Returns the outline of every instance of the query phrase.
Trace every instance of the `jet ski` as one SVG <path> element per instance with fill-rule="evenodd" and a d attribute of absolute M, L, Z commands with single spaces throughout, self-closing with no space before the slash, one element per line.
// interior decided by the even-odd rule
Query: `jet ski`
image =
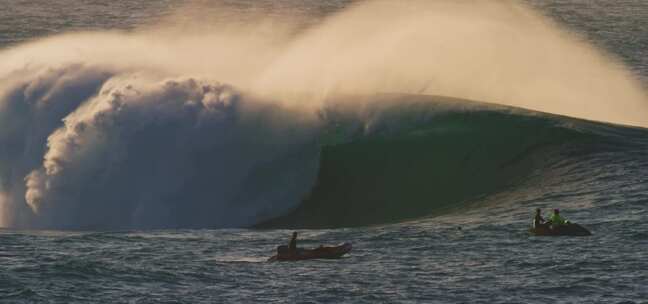
<path fill-rule="evenodd" d="M 322 246 L 312 249 L 308 249 L 298 248 L 296 253 L 291 253 L 287 245 L 277 246 L 277 254 L 268 259 L 268 261 L 295 261 L 315 259 L 337 259 L 351 251 L 352 247 L 351 243 L 344 243 L 337 246 Z"/>
<path fill-rule="evenodd" d="M 592 235 L 590 231 L 578 224 L 574 223 L 568 223 L 566 224 L 553 226 L 548 224 L 544 225 L 538 225 L 529 229 L 530 233 L 536 236 L 588 236 Z"/>

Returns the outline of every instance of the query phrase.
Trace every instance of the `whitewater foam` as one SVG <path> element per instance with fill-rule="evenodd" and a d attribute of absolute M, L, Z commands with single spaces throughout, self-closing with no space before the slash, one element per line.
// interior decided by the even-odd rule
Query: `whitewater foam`
<path fill-rule="evenodd" d="M 12 170 L 3 171 L 3 182 L 19 189 L 25 175 L 24 200 L 34 213 L 31 225 L 50 227 L 84 227 L 107 228 L 111 227 L 226 226 L 246 226 L 263 217 L 272 216 L 297 202 L 313 181 L 317 157 L 315 139 L 316 125 L 286 109 L 242 95 L 229 86 L 190 78 L 160 79 L 140 73 L 112 76 L 105 82 L 86 82 L 87 93 L 76 99 L 64 94 L 60 96 L 55 93 L 60 86 L 77 92 L 83 91 L 74 77 L 59 77 L 59 73 L 51 72 L 56 81 L 42 81 L 36 90 L 40 94 L 28 94 L 29 85 L 15 87 L 4 113 L 11 113 L 9 119 L 1 121 L 6 125 L 18 120 L 34 126 L 17 128 L 1 139 L 5 143 L 46 139 L 47 148 L 29 150 L 29 142 L 22 143 L 24 149 L 5 149 L 2 154 L 16 162 Z M 80 75 L 93 75 L 94 71 L 81 68 Z M 18 202 L 21 191 L 15 191 L 12 199 Z M 59 100 L 64 95 L 73 106 Z M 65 84 L 65 79 L 71 80 L 73 84 Z"/>

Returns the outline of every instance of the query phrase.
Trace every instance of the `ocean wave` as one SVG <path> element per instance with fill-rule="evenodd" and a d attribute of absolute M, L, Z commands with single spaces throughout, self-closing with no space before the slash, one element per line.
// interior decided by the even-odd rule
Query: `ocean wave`
<path fill-rule="evenodd" d="M 427 215 L 471 197 L 493 193 L 539 168 L 535 158 L 566 143 L 575 144 L 597 135 L 612 147 L 632 145 L 624 128 L 580 121 L 506 107 L 513 106 L 600 121 L 645 126 L 646 94 L 637 80 L 620 64 L 527 7 L 513 1 L 462 3 L 451 1 L 414 1 L 405 7 L 389 1 L 361 1 L 311 23 L 271 17 L 242 25 L 243 12 L 233 11 L 231 20 L 188 22 L 180 26 L 171 20 L 128 32 L 101 31 L 58 35 L 1 50 L 0 58 L 0 227 L 99 229 L 241 227 L 256 225 L 294 210 L 310 214 L 323 207 L 321 214 L 287 222 L 314 226 L 374 224 Z M 469 102 L 464 99 L 499 103 L 502 107 Z M 458 99 L 432 97 L 428 94 L 452 96 Z M 551 51 L 536 46 L 551 45 Z"/>
<path fill-rule="evenodd" d="M 231 86 L 205 79 L 184 77 L 170 78 L 72 64 L 56 69 L 37 69 L 24 72 L 29 80 L 4 87 L 0 143 L 3 148 L 0 152 L 5 225 L 43 228 L 108 229 L 219 227 L 334 227 L 367 225 L 401 221 L 460 208 L 472 199 L 495 193 L 513 185 L 544 165 L 543 156 L 567 144 L 573 149 L 583 143 L 617 146 L 614 142 L 633 142 L 624 137 L 642 130 L 595 123 L 508 107 L 437 96 L 393 94 L 331 96 L 319 109 L 291 107 L 242 92 Z"/>

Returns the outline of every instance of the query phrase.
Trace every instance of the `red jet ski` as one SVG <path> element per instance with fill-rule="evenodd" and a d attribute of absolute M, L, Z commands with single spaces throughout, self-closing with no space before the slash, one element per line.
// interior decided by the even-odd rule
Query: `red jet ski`
<path fill-rule="evenodd" d="M 268 261 L 294 261 L 316 259 L 337 259 L 351 251 L 352 247 L 351 243 L 345 243 L 337 246 L 322 246 L 312 249 L 306 249 L 298 248 L 296 253 L 291 253 L 288 246 L 284 245 L 277 247 L 277 254 L 271 257 Z"/>

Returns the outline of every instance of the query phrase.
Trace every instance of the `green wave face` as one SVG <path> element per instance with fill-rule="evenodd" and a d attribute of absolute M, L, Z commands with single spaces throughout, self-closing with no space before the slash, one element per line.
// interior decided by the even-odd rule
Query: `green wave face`
<path fill-rule="evenodd" d="M 449 106 L 445 102 L 430 103 L 416 100 L 412 102 L 363 108 L 354 118 L 346 117 L 342 120 L 348 131 L 337 132 L 348 136 L 343 140 L 340 134 L 336 145 L 329 142 L 322 148 L 317 182 L 310 193 L 297 208 L 287 215 L 265 222 L 257 227 L 324 228 L 362 226 L 398 222 L 419 217 L 432 216 L 469 206 L 480 198 L 514 186 L 528 177 L 532 171 L 557 160 L 547 158 L 555 151 L 567 146 L 587 145 L 597 135 L 567 126 L 572 119 L 503 108 L 488 107 L 472 108 L 473 104 L 464 101 L 462 105 L 469 108 Z M 351 131 L 359 120 L 377 122 L 369 130 Z M 342 122 L 330 122 L 338 130 Z M 580 121 L 583 126 L 589 123 Z"/>

